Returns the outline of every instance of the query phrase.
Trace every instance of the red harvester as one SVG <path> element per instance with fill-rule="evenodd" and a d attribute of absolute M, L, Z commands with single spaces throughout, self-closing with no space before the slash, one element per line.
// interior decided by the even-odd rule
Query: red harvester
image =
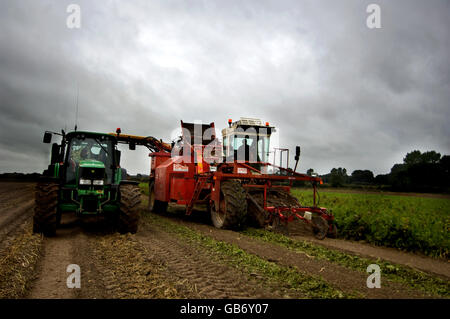
<path fill-rule="evenodd" d="M 334 223 L 334 216 L 324 208 L 316 206 L 317 185 L 323 183 L 320 178 L 295 172 L 300 154 L 300 147 L 296 148 L 296 162 L 294 170 L 269 163 L 269 153 L 270 137 L 276 128 L 256 119 L 241 118 L 238 122 L 229 121 L 229 126 L 222 131 L 223 145 L 216 139 L 214 123 L 206 124 L 185 123 L 181 120 L 182 135 L 177 143 L 173 143 L 172 147 L 155 139 L 152 140 L 151 169 L 149 188 L 149 208 L 154 211 L 165 212 L 169 202 L 185 206 L 187 215 L 190 215 L 195 204 L 206 204 L 214 226 L 218 228 L 239 228 L 247 222 L 255 226 L 270 228 L 287 227 L 289 222 L 299 219 L 311 225 L 315 236 L 321 240 L 327 235 L 336 237 L 337 229 Z M 313 206 L 302 206 L 296 198 L 289 193 L 294 181 L 307 181 L 312 183 L 314 191 Z"/>

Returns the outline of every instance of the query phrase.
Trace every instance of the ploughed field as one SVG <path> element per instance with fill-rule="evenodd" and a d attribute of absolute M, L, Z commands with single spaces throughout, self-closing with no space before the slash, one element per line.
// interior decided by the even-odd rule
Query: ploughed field
<path fill-rule="evenodd" d="M 105 224 L 82 224 L 65 216 L 55 237 L 47 238 L 32 233 L 32 221 L 34 185 L 27 183 L 0 183 L 0 298 L 448 298 L 450 294 L 450 264 L 445 253 L 438 258 L 401 251 L 397 249 L 371 245 L 370 241 L 383 245 L 364 236 L 365 243 L 341 239 L 317 240 L 306 231 L 300 231 L 304 225 L 294 224 L 289 234 L 282 234 L 261 229 L 247 228 L 240 231 L 220 230 L 212 227 L 206 213 L 199 208 L 189 218 L 184 216 L 182 208 L 173 206 L 163 215 L 146 211 L 146 195 L 142 196 L 141 222 L 137 233 L 122 235 L 110 231 Z M 358 204 L 358 197 L 371 208 L 371 199 L 365 194 L 350 194 L 356 196 L 350 204 L 336 194 L 336 201 L 331 193 L 321 194 L 322 205 L 332 208 L 345 237 L 352 238 L 345 230 L 347 210 L 339 211 L 341 205 L 349 205 L 364 217 L 363 204 Z M 381 271 L 381 288 L 367 288 L 367 266 L 371 264 L 379 264 Z M 78 264 L 81 272 L 81 288 L 68 289 L 67 284 L 67 265 Z M 443 218 L 448 227 L 448 210 L 436 209 L 427 214 L 427 218 Z M 415 198 L 405 197 L 403 204 L 405 209 L 419 205 Z M 448 248 L 445 240 L 432 247 Z M 300 189 L 295 195 L 306 196 Z M 388 207 L 389 197 L 382 202 Z M 439 237 L 433 237 L 432 243 L 439 241 Z M 422 214 L 420 210 L 413 210 L 414 214 Z M 428 221 L 422 225 L 437 225 Z M 448 207 L 447 199 L 441 207 Z M 414 200 L 409 207 L 408 199 Z"/>

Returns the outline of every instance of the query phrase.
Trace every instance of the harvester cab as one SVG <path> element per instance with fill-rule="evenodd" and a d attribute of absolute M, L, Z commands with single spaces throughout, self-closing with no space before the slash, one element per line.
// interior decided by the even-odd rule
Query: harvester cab
<path fill-rule="evenodd" d="M 240 120 L 233 122 L 230 118 L 228 121 L 228 127 L 222 130 L 223 150 L 225 157 L 225 161 L 229 162 L 236 161 L 242 162 L 246 161 L 251 163 L 268 162 L 269 158 L 269 151 L 271 134 L 275 132 L 275 127 L 271 126 L 267 121 L 264 125 L 260 119 L 246 118 L 241 117 Z M 260 168 L 260 165 L 250 165 L 256 168 Z"/>
<path fill-rule="evenodd" d="M 45 132 L 43 143 L 51 143 L 53 133 L 61 136 L 61 144 L 53 143 L 50 164 L 37 184 L 36 189 L 36 202 L 33 223 L 34 232 L 50 235 L 54 235 L 64 213 L 74 213 L 78 218 L 85 219 L 92 217 L 96 219 L 107 219 L 113 222 L 117 230 L 123 233 L 137 231 L 139 216 L 140 190 L 136 182 L 127 180 L 126 170 L 120 167 L 120 151 L 116 148 L 120 139 L 110 134 L 80 131 L 66 132 L 61 133 Z"/>

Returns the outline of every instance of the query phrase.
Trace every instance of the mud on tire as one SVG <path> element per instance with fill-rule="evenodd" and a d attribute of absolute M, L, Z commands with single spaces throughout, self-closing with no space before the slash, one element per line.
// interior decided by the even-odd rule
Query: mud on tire
<path fill-rule="evenodd" d="M 130 184 L 120 185 L 120 207 L 119 214 L 117 222 L 117 228 L 120 233 L 135 233 L 137 232 L 140 215 L 140 208 L 141 198 L 140 200 L 141 193 L 139 187 L 135 185 Z"/>
<path fill-rule="evenodd" d="M 245 224 L 247 212 L 247 208 L 246 191 L 238 181 L 230 180 L 221 183 L 220 205 L 216 208 L 213 204 L 210 209 L 211 213 L 211 217 L 213 224 L 216 228 L 229 229 L 234 229 L 242 227 Z"/>
<path fill-rule="evenodd" d="M 312 219 L 312 225 L 313 233 L 316 238 L 321 240 L 325 238 L 327 235 L 329 227 L 328 223 L 323 217 L 319 216 L 313 216 Z"/>
<path fill-rule="evenodd" d="M 58 222 L 58 204 L 59 184 L 56 182 L 38 182 L 35 189 L 35 203 L 33 219 L 33 233 L 41 233 L 47 236 L 53 236 L 55 235 Z"/>

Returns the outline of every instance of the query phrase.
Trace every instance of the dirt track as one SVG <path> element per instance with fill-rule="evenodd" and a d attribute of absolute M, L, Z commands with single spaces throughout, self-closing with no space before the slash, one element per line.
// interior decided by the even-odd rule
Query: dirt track
<path fill-rule="evenodd" d="M 0 247 L 7 245 L 12 235 L 31 215 L 34 204 L 33 189 L 34 185 L 27 183 L 0 183 L 0 240 Z"/>
<path fill-rule="evenodd" d="M 143 218 L 137 235 L 112 233 L 102 225 L 83 225 L 63 219 L 64 225 L 53 238 L 44 238 L 31 234 L 31 222 L 33 203 L 33 184 L 19 183 L 0 183 L 0 256 L 3 263 L 0 272 L 0 297 L 5 298 L 23 297 L 28 298 L 303 298 L 309 295 L 281 280 L 272 280 L 266 273 L 258 271 L 248 271 L 243 267 L 238 267 L 232 256 L 218 253 L 161 226 L 148 218 Z M 367 289 L 366 284 L 367 274 L 349 269 L 332 262 L 313 258 L 304 253 L 294 252 L 285 248 L 249 237 L 237 232 L 216 229 L 194 216 L 190 219 L 173 218 L 173 213 L 166 216 L 155 216 L 160 222 L 178 225 L 217 242 L 231 244 L 259 260 L 275 265 L 283 270 L 292 271 L 323 280 L 330 288 L 348 295 L 366 298 L 417 298 L 430 297 L 425 293 L 401 284 L 384 280 L 381 289 Z M 414 258 L 423 258 L 419 268 L 448 278 L 448 263 L 397 251 L 389 251 L 389 255 L 377 256 L 402 264 L 414 263 Z M 387 254 L 384 250 L 374 250 L 363 244 L 327 239 L 320 244 L 332 249 L 338 249 L 361 255 Z M 69 264 L 78 264 L 81 269 L 81 289 L 69 289 L 65 283 L 69 274 L 65 271 Z M 315 242 L 313 238 L 302 232 L 303 239 Z M 11 267 L 11 271 L 7 271 L 6 267 Z"/>

